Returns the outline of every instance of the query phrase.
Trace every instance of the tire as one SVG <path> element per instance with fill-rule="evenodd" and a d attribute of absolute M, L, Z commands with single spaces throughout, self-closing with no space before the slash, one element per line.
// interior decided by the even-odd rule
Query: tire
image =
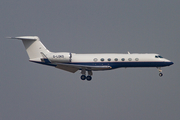
<path fill-rule="evenodd" d="M 85 74 L 84 76 L 83 74 L 81 77 L 81 80 L 85 80 L 86 78 Z"/>
<path fill-rule="evenodd" d="M 163 75 L 163 73 L 159 73 L 159 76 L 162 77 Z"/>
<path fill-rule="evenodd" d="M 92 77 L 91 76 L 87 76 L 87 81 L 91 81 L 92 79 Z"/>

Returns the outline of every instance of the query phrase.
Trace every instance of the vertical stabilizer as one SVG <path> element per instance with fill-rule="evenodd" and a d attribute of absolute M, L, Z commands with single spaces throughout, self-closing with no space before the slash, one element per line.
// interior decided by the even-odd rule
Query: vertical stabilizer
<path fill-rule="evenodd" d="M 50 53 L 50 51 L 41 43 L 40 39 L 36 36 L 21 36 L 19 37 L 10 37 L 10 39 L 17 39 L 22 40 L 22 41 L 24 45 L 30 60 L 36 60 L 34 59 L 39 60 L 40 60 L 41 57 L 42 59 L 42 54 L 40 53 L 48 54 L 46 53 Z"/>

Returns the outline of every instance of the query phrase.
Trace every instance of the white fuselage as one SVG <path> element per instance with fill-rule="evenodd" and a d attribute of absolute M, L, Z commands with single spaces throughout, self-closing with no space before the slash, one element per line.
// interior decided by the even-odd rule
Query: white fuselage
<path fill-rule="evenodd" d="M 72 61 L 70 62 L 150 62 L 150 61 L 154 62 L 154 61 L 158 62 L 162 62 L 162 61 L 166 62 L 170 62 L 170 61 L 164 58 L 155 58 L 155 56 L 160 56 L 157 54 L 118 54 L 114 53 L 108 54 L 107 53 L 101 54 L 78 54 L 72 53 Z M 101 61 L 102 57 L 104 60 L 105 61 Z M 96 61 L 94 60 L 96 57 Z M 124 61 L 122 60 L 124 57 Z"/>
<path fill-rule="evenodd" d="M 171 61 L 164 58 L 163 58 L 157 54 L 118 54 L 114 53 L 110 54 L 105 53 L 103 54 L 78 54 L 72 53 L 71 62 L 73 64 L 78 64 L 94 66 L 111 66 L 111 69 L 122 67 L 163 67 L 171 65 L 172 63 Z"/>
<path fill-rule="evenodd" d="M 46 55 L 48 60 L 49 60 L 49 63 L 55 65 L 60 65 L 64 64 L 73 66 L 84 66 L 84 68 L 91 70 L 98 70 L 113 69 L 123 67 L 163 67 L 171 65 L 172 63 L 171 61 L 164 58 L 157 54 L 140 54 L 136 53 L 132 54 L 118 54 L 114 53 L 94 54 L 80 54 L 64 52 L 60 52 L 56 53 L 51 53 Z M 79 69 L 83 69 L 80 67 L 79 67 Z"/>

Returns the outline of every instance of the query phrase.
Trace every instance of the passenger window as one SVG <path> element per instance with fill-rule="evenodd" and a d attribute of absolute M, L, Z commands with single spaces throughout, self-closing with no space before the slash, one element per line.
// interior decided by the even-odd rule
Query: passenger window
<path fill-rule="evenodd" d="M 140 58 L 135 58 L 136 61 L 140 60 L 138 59 Z"/>
<path fill-rule="evenodd" d="M 123 61 L 125 61 L 125 58 L 120 59 Z"/>
<path fill-rule="evenodd" d="M 111 58 L 108 58 L 108 61 L 111 61 Z"/>
<path fill-rule="evenodd" d="M 95 62 L 99 60 L 96 58 L 93 59 Z"/>
<path fill-rule="evenodd" d="M 116 61 L 118 61 L 118 58 L 113 59 Z"/>
<path fill-rule="evenodd" d="M 101 58 L 101 61 L 104 61 L 104 58 Z"/>
<path fill-rule="evenodd" d="M 132 58 L 127 59 L 130 61 L 132 61 Z"/>

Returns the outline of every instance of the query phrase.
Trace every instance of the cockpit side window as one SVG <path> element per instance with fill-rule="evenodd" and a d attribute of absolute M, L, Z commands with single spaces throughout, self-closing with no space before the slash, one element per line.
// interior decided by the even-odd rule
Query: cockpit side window
<path fill-rule="evenodd" d="M 164 58 L 163 57 L 159 55 L 158 57 L 160 58 Z"/>
<path fill-rule="evenodd" d="M 159 55 L 157 56 L 156 54 L 155 58 L 163 58 L 163 57 Z"/>

